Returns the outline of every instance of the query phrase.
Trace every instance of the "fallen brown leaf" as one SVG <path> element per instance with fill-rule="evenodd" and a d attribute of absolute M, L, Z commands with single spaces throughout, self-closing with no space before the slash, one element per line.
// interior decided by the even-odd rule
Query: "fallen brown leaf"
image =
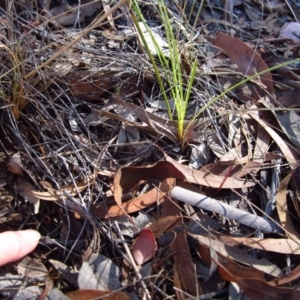
<path fill-rule="evenodd" d="M 200 284 L 197 279 L 194 264 L 190 252 L 189 246 L 187 242 L 186 231 L 180 231 L 176 236 L 170 247 L 171 252 L 173 255 L 174 262 L 173 266 L 174 276 L 174 284 L 178 289 L 182 289 L 192 295 L 196 296 L 202 293 Z M 177 217 L 181 216 L 180 210 L 177 202 L 166 197 L 166 198 L 162 205 L 162 215 L 165 217 L 170 216 Z M 177 293 L 179 299 L 185 299 L 181 293 Z M 183 224 L 183 219 L 179 219 L 176 225 Z"/>
<path fill-rule="evenodd" d="M 300 234 L 298 230 L 295 227 L 290 214 L 288 210 L 287 203 L 287 189 L 291 176 L 292 178 L 292 173 L 290 173 L 282 180 L 278 188 L 278 190 L 276 196 L 276 205 L 279 218 L 281 226 L 285 229 L 288 236 L 290 238 L 294 240 L 299 240 L 300 238 Z"/>
<path fill-rule="evenodd" d="M 94 180 L 95 179 L 91 178 L 88 180 L 90 181 L 84 180 L 76 184 L 76 186 L 72 185 L 71 185 L 64 187 L 60 190 L 56 190 L 50 187 L 47 187 L 48 191 L 49 192 L 42 192 L 36 191 L 32 189 L 31 191 L 34 196 L 42 200 L 51 201 L 56 201 L 62 198 L 65 198 L 64 191 L 66 191 L 72 195 L 73 196 L 77 195 L 79 191 L 80 193 L 88 187 L 88 185 L 93 184 Z"/>
<path fill-rule="evenodd" d="M 221 32 L 217 32 L 215 38 L 209 38 L 210 42 L 215 46 L 220 48 L 239 68 L 245 76 L 250 76 L 265 70 L 269 68 L 259 55 L 249 46 L 240 40 L 231 36 Z M 274 93 L 272 74 L 268 72 L 260 76 L 260 80 L 266 87 L 269 93 Z"/>
<path fill-rule="evenodd" d="M 244 275 L 240 273 L 233 273 L 233 269 L 227 270 L 228 266 L 221 263 L 213 258 L 211 259 L 219 266 L 218 270 L 223 279 L 232 282 L 236 282 L 240 287 L 249 299 L 271 299 L 278 300 L 295 299 L 293 300 L 299 299 L 300 295 L 300 291 L 292 288 L 281 288 L 270 285 L 264 281 L 259 279 L 254 279 L 246 277 L 248 276 L 242 277 Z"/>
<path fill-rule="evenodd" d="M 210 239 L 207 237 L 199 235 L 189 234 L 193 237 L 199 242 L 198 248 L 204 245 L 208 247 L 213 247 L 215 251 L 225 257 L 228 257 L 243 264 L 248 265 L 267 274 L 277 277 L 282 271 L 274 264 L 265 259 L 257 259 L 250 256 L 246 250 L 244 250 L 229 246 L 217 240 Z"/>
<path fill-rule="evenodd" d="M 152 204 L 156 203 L 162 199 L 164 195 L 168 193 L 174 183 L 174 178 L 168 178 L 160 184 L 159 189 L 155 188 L 129 201 L 122 203 L 121 198 L 115 198 L 117 204 L 110 206 L 107 210 L 104 206 L 94 207 L 92 211 L 94 215 L 100 218 L 106 218 L 119 216 L 124 215 L 138 211 L 144 209 Z"/>
<path fill-rule="evenodd" d="M 154 237 L 153 233 L 150 229 L 146 228 L 140 232 L 138 236 L 133 243 L 132 248 L 132 253 L 134 258 L 138 265 L 141 265 L 153 258 L 154 255 L 157 250 L 157 244 Z"/>
<path fill-rule="evenodd" d="M 169 162 L 181 172 L 185 177 L 188 182 L 198 184 L 204 186 L 216 188 L 233 188 L 233 189 L 253 186 L 255 183 L 249 180 L 236 179 L 229 176 L 221 176 L 212 174 L 208 172 L 206 173 L 202 171 L 192 169 L 187 166 L 181 164 L 177 162 L 170 157 L 166 155 L 165 159 Z M 177 179 L 182 179 L 181 177 Z"/>
<path fill-rule="evenodd" d="M 261 250 L 269 251 L 286 254 L 300 254 L 300 242 L 298 243 L 290 239 L 273 239 L 269 238 L 265 239 L 257 238 L 241 238 L 231 237 L 229 238 L 235 241 L 236 241 L 236 246 L 242 244 L 246 246 Z M 224 236 L 219 236 L 220 240 L 223 241 L 225 240 Z"/>
<path fill-rule="evenodd" d="M 99 299 L 103 297 L 108 300 L 129 300 L 130 298 L 125 294 L 121 292 L 106 291 L 87 289 L 81 289 L 83 290 L 78 290 L 66 293 L 66 296 L 71 300 L 84 300 Z"/>

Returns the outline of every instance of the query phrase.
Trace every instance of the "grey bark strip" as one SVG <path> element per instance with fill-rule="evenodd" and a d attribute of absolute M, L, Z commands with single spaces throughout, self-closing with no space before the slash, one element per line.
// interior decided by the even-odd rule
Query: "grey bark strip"
<path fill-rule="evenodd" d="M 171 192 L 171 196 L 179 201 L 181 201 L 197 207 L 203 209 L 213 212 L 217 213 L 224 216 L 237 221 L 242 224 L 243 224 L 252 228 L 259 229 L 265 232 L 282 232 L 279 226 L 274 222 L 268 219 L 265 219 L 259 216 L 241 210 L 230 206 L 226 204 L 201 194 L 196 193 L 180 187 L 174 187 Z"/>

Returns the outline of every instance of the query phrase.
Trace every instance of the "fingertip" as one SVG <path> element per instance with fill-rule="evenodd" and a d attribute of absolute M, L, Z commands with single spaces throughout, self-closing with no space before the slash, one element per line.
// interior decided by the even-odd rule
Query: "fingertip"
<path fill-rule="evenodd" d="M 18 234 L 25 240 L 27 244 L 30 244 L 35 247 L 32 250 L 36 247 L 41 237 L 40 233 L 38 231 L 29 229 L 30 230 L 24 230 L 16 232 Z"/>
<path fill-rule="evenodd" d="M 29 253 L 35 249 L 41 236 L 36 230 L 23 230 L 21 231 L 8 231 L 0 234 L 0 266 L 10 262 L 18 260 L 22 258 Z"/>

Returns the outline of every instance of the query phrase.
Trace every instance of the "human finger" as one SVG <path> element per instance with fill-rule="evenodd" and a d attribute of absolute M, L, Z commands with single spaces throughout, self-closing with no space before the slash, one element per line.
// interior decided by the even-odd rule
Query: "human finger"
<path fill-rule="evenodd" d="M 0 266 L 10 262 L 18 260 L 26 255 L 35 249 L 41 236 L 36 230 L 24 230 L 20 231 L 9 231 L 0 233 Z"/>

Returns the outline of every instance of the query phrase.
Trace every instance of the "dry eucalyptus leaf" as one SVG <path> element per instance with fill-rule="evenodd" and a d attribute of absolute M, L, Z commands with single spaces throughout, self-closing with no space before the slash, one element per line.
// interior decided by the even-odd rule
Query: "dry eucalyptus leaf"
<path fill-rule="evenodd" d="M 77 22 L 79 23 L 85 21 L 83 20 L 87 17 L 93 16 L 102 6 L 101 2 L 99 1 L 92 1 L 90 0 L 86 2 L 88 3 L 84 3 L 80 6 L 76 5 L 63 5 L 52 8 L 48 13 L 47 11 L 45 15 L 48 19 L 52 19 L 54 17 L 53 23 L 55 23 L 62 26 L 66 26 L 73 25 Z"/>
<path fill-rule="evenodd" d="M 244 292 L 248 299 L 299 299 L 300 295 L 300 291 L 293 288 L 282 288 L 268 284 L 265 279 L 255 278 L 249 278 L 249 275 L 244 272 L 241 272 L 238 268 L 234 268 L 230 267 L 234 264 L 229 265 L 227 260 L 224 265 L 219 261 L 212 258 L 212 260 L 219 266 L 218 270 L 223 279 L 230 282 L 236 282 Z"/>
<path fill-rule="evenodd" d="M 14 185 L 11 186 L 17 191 L 18 195 L 19 194 L 27 201 L 28 201 L 34 205 L 34 212 L 37 213 L 38 213 L 39 209 L 39 198 L 34 195 L 33 190 L 34 192 L 34 187 L 25 179 L 22 177 L 17 177 L 17 178 Z"/>
<path fill-rule="evenodd" d="M 252 248 L 261 250 L 274 252 L 288 254 L 300 254 L 300 243 L 296 241 L 298 240 L 286 239 L 276 239 L 268 238 L 264 239 L 260 238 L 255 238 L 241 237 L 243 238 L 230 237 L 233 239 L 237 242 L 237 246 L 242 244 L 244 245 Z M 220 238 L 221 242 L 222 240 L 222 235 Z"/>
<path fill-rule="evenodd" d="M 139 26 L 144 36 L 144 38 L 147 44 L 152 55 L 157 55 L 158 51 L 157 50 L 157 46 L 158 46 L 164 55 L 169 56 L 169 46 L 168 44 L 160 35 L 153 31 L 152 30 L 150 27 L 144 27 L 146 26 L 142 23 L 144 22 L 139 22 Z"/>
<path fill-rule="evenodd" d="M 287 203 L 287 190 L 289 182 L 293 174 L 291 173 L 290 173 L 281 181 L 276 194 L 276 205 L 279 218 L 281 226 L 286 230 L 286 233 L 289 238 L 299 241 L 300 237 L 300 233 L 290 214 Z"/>
<path fill-rule="evenodd" d="M 42 200 L 51 201 L 56 201 L 60 199 L 65 197 L 64 192 L 65 191 L 69 193 L 73 196 L 78 194 L 78 192 L 81 192 L 87 188 L 89 184 L 93 184 L 94 180 L 91 176 L 88 181 L 86 179 L 82 181 L 77 183 L 76 186 L 72 185 L 67 186 L 63 187 L 59 190 L 57 190 L 51 187 L 51 185 L 47 182 L 42 182 L 43 187 L 48 190 L 46 191 L 48 192 L 40 192 L 33 189 L 33 187 L 31 191 L 34 196 Z"/>
<path fill-rule="evenodd" d="M 31 257 L 26 256 L 19 264 L 18 262 L 17 270 L 19 275 L 21 275 L 25 276 L 29 278 L 39 278 L 48 276 L 48 271 L 46 268 L 39 260 L 30 258 Z"/>
<path fill-rule="evenodd" d="M 110 75 L 99 73 L 93 73 L 89 71 L 83 71 L 79 70 L 77 71 L 69 72 L 66 78 L 68 81 L 70 89 L 74 96 L 89 101 L 99 101 L 101 96 L 106 92 L 112 87 L 112 79 Z"/>
<path fill-rule="evenodd" d="M 74 288 L 78 288 L 78 271 L 76 271 L 65 264 L 59 261 L 51 259 L 48 260 L 59 273 L 63 278 L 71 284 Z"/>
<path fill-rule="evenodd" d="M 268 67 L 261 57 L 249 46 L 242 41 L 238 39 L 226 34 L 221 32 L 217 32 L 215 38 L 211 37 L 208 37 L 209 41 L 215 46 L 220 48 L 239 68 L 242 73 L 246 76 L 250 76 L 262 71 L 268 69 Z M 259 79 L 266 87 L 269 93 L 274 93 L 273 81 L 271 73 L 267 72 L 254 80 L 255 82 L 259 83 Z"/>
<path fill-rule="evenodd" d="M 217 240 L 212 240 L 207 237 L 199 235 L 191 235 L 192 236 L 201 244 L 197 247 L 201 247 L 201 245 L 205 245 L 208 247 L 212 247 L 219 254 L 225 257 L 228 257 L 245 265 L 251 266 L 257 270 L 263 271 L 264 273 L 269 274 L 276 277 L 281 273 L 281 270 L 274 264 L 265 259 L 257 259 L 250 256 L 247 250 L 243 250 L 233 247 L 231 247 Z"/>
<path fill-rule="evenodd" d="M 119 269 L 115 263 L 104 255 L 100 255 L 92 254 L 88 262 L 83 262 L 82 266 L 79 272 L 78 280 L 78 284 L 80 289 L 91 289 L 106 290 L 104 291 L 111 290 L 116 290 L 122 287 L 119 278 L 121 274 Z"/>
<path fill-rule="evenodd" d="M 297 166 L 297 155 L 293 153 L 285 142 L 277 132 L 265 121 L 259 116 L 258 112 L 250 111 L 248 112 L 249 116 L 250 116 L 260 124 L 264 129 L 273 139 L 276 143 L 284 155 L 290 166 L 293 171 Z M 256 108 L 256 106 L 252 106 L 251 108 Z"/>
<path fill-rule="evenodd" d="M 71 300 L 82 300 L 95 299 L 116 300 L 129 300 L 130 298 L 125 294 L 121 292 L 105 291 L 90 289 L 80 289 L 82 290 L 71 291 L 73 292 L 69 292 L 65 295 Z"/>
<path fill-rule="evenodd" d="M 48 12 L 45 13 L 45 17 L 48 19 L 53 19 L 51 22 L 55 23 L 59 25 L 64 26 L 73 25 L 77 20 L 80 24 L 80 22 L 84 21 L 84 17 L 80 12 L 78 15 L 78 6 L 63 5 L 55 7 Z"/>
<path fill-rule="evenodd" d="M 18 152 L 13 154 L 9 161 L 7 168 L 8 171 L 17 175 L 18 175 L 22 176 L 23 174 L 21 158 L 20 152 Z"/>
<path fill-rule="evenodd" d="M 294 145 L 298 148 L 300 148 L 300 118 L 298 114 L 293 110 L 286 112 L 282 114 L 276 114 L 277 119 L 282 129 L 286 134 L 286 135 Z"/>
<path fill-rule="evenodd" d="M 300 42 L 300 23 L 295 22 L 291 22 L 286 24 L 281 28 L 279 37 L 282 38 L 292 39 L 295 44 L 299 44 Z"/>

